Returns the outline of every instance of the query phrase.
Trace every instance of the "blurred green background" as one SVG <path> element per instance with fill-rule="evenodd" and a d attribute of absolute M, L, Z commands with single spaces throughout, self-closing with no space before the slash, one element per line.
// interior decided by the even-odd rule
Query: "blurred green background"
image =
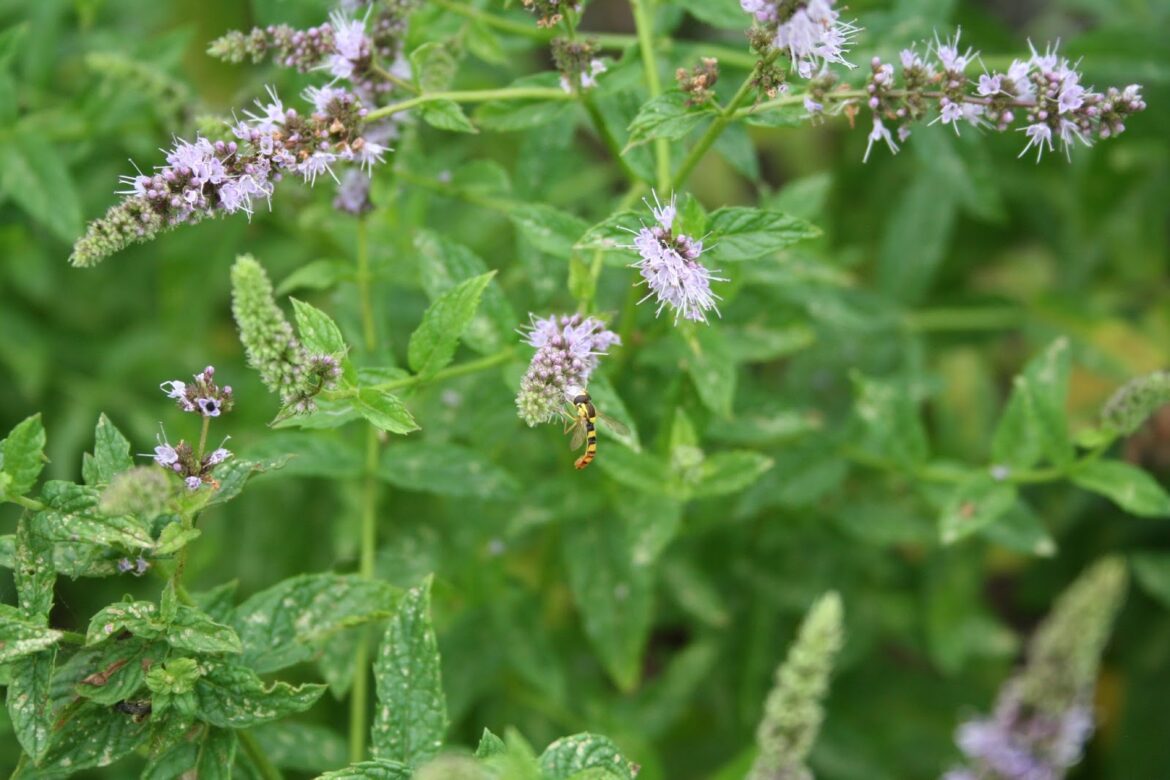
<path fill-rule="evenodd" d="M 1023 139 L 918 127 L 901 155 L 860 164 L 866 133 L 839 117 L 814 128 L 751 128 L 701 164 L 688 189 L 708 207 L 758 202 L 809 218 L 826 231 L 780 267 L 736 275 L 719 329 L 743 358 L 735 406 L 740 424 L 712 421 L 679 375 L 664 323 L 641 311 L 638 359 L 613 379 L 647 440 L 668 436 L 669 410 L 685 408 L 706 446 L 743 442 L 772 455 L 777 465 L 744 494 L 691 504 L 637 604 L 600 604 L 622 636 L 650 624 L 637 686 L 622 692 L 609 680 L 584 635 L 567 582 L 561 548 L 657 510 L 653 502 L 595 470 L 576 476 L 559 431 L 524 429 L 511 405 L 519 369 L 425 389 L 408 400 L 427 441 L 460 441 L 506 469 L 524 488 L 472 500 L 392 486 L 381 504 L 379 574 L 403 585 L 435 570 L 437 620 L 455 741 L 473 743 L 482 727 L 518 726 L 536 745 L 580 729 L 609 733 L 650 779 L 713 777 L 747 751 L 772 672 L 811 598 L 832 587 L 845 598 L 848 639 L 812 765 L 825 779 L 935 777 L 953 761 L 952 730 L 962 717 L 986 708 L 1017 657 L 1018 641 L 1078 571 L 1108 550 L 1138 556 L 1170 551 L 1170 530 L 1065 484 L 1031 489 L 1028 498 L 1059 550 L 1036 559 L 984 538 L 940 549 L 932 511 L 902 478 L 852 466 L 839 455 L 849 418 L 851 369 L 897 378 L 921 399 L 937 456 L 986 463 L 989 433 L 1019 366 L 1058 335 L 1071 337 L 1075 360 L 1069 415 L 1089 424 L 1112 388 L 1169 362 L 1170 1 L 855 0 L 849 7 L 867 30 L 856 50 L 858 63 L 962 23 L 964 37 L 997 64 L 1055 37 L 1097 87 L 1142 82 L 1149 107 L 1120 139 L 1062 158 L 1016 160 Z M 205 44 L 230 29 L 270 23 L 317 24 L 329 10 L 321 1 L 0 0 L 0 431 L 41 410 L 49 434 L 50 478 L 74 479 L 103 410 L 146 453 L 162 423 L 173 440 L 197 431 L 156 389 L 212 363 L 237 392 L 237 410 L 215 426 L 240 452 L 280 452 L 282 437 L 265 426 L 277 407 L 245 364 L 229 311 L 228 269 L 237 252 L 256 254 L 277 281 L 311 260 L 353 258 L 353 224 L 331 212 L 329 187 L 283 186 L 270 212 L 183 228 L 84 271 L 66 264 L 71 241 L 114 201 L 117 176 L 155 164 L 174 134 L 189 138 L 202 118 L 245 108 L 270 82 L 289 95 L 322 77 L 214 62 Z M 520 133 L 457 137 L 416 126 L 407 129 L 391 165 L 377 172 L 371 221 L 384 363 L 398 363 L 424 307 L 414 240 L 424 227 L 469 245 L 495 269 L 519 318 L 569 305 L 564 268 L 517 248 L 506 216 L 447 198 L 416 181 L 485 158 L 509 174 L 511 196 L 601 219 L 620 195 L 620 174 L 584 129 L 563 123 Z M 298 475 L 294 465 L 206 517 L 189 566 L 192 589 L 237 579 L 241 598 L 296 573 L 356 566 L 356 488 L 346 479 Z M 1105 720 L 1075 778 L 1165 778 L 1170 760 L 1170 623 L 1166 591 L 1139 577 L 1110 646 L 1098 698 Z M 90 613 L 127 592 L 154 597 L 157 582 L 128 579 L 60 583 L 54 624 L 82 631 Z M 463 88 L 499 85 L 548 66 L 545 52 L 525 39 L 502 39 L 497 63 L 470 55 L 459 72 Z M 1170 418 L 1160 418 L 1126 444 L 1125 456 L 1170 480 Z M 359 333 L 352 284 L 298 293 L 334 314 L 351 336 Z M 741 46 L 742 38 L 667 9 L 658 20 L 682 39 Z M 625 4 L 598 1 L 585 14 L 588 29 L 630 32 Z M 415 43 L 454 34 L 458 21 L 425 8 L 411 32 Z M 344 735 L 345 705 L 327 697 L 307 718 Z M 619 310 L 629 277 L 611 269 L 603 277 L 603 306 Z M 0 768 L 14 765 L 17 747 L 0 712 Z M 768 346 L 764 333 L 807 333 L 796 351 Z M 672 48 L 670 66 L 690 65 L 700 46 Z M 788 430 L 761 434 L 752 420 L 781 417 Z M 719 88 L 736 86 L 743 72 L 727 67 Z M 0 533 L 11 533 L 17 514 L 3 507 Z M 345 445 L 360 434 L 344 430 L 321 439 Z M 124 764 L 100 776 L 131 776 Z M 6 572 L 0 595 L 14 599 Z"/>

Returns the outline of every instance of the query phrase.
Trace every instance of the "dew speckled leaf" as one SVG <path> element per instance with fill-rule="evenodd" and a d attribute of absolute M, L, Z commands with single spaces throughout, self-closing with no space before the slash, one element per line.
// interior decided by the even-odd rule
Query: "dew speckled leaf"
<path fill-rule="evenodd" d="M 361 762 L 342 769 L 327 772 L 319 776 L 316 780 L 411 780 L 414 773 L 411 767 L 398 761 L 379 759 Z"/>
<path fill-rule="evenodd" d="M 194 691 L 199 718 L 221 728 L 242 729 L 273 721 L 310 708 L 327 688 L 323 684 L 304 684 L 296 687 L 284 682 L 275 682 L 267 686 L 254 671 L 246 667 L 212 664 L 196 684 Z"/>
<path fill-rule="evenodd" d="M 54 724 L 51 744 L 43 759 L 40 771 L 52 776 L 61 774 L 53 770 L 66 770 L 70 773 L 89 768 L 106 766 L 127 755 L 146 741 L 150 731 L 149 721 L 136 722 L 132 716 L 117 712 L 111 707 L 90 702 L 84 702 L 70 706 Z"/>
<path fill-rule="evenodd" d="M 52 607 L 56 574 L 52 564 L 52 547 L 45 539 L 30 533 L 30 519 L 22 516 L 18 522 L 13 555 L 13 575 L 18 595 L 21 612 L 30 619 L 47 625 L 49 613 Z"/>
<path fill-rule="evenodd" d="M 130 442 L 103 413 L 99 418 L 95 431 L 94 453 L 83 455 L 82 473 L 86 485 L 108 484 L 114 475 L 133 467 L 133 460 L 130 454 Z"/>
<path fill-rule="evenodd" d="M 40 760 L 49 747 L 53 718 L 51 692 L 51 682 L 56 651 L 51 649 L 20 658 L 11 663 L 11 680 L 6 691 L 6 704 L 13 731 L 21 747 L 35 762 Z"/>
<path fill-rule="evenodd" d="M 448 724 L 445 698 L 442 687 L 439 652 L 430 614 L 430 596 L 431 580 L 429 576 L 422 584 L 409 590 L 402 599 L 384 634 L 374 666 L 378 702 L 371 732 L 371 750 L 376 757 L 399 761 L 416 767 L 437 754 L 442 745 Z"/>
<path fill-rule="evenodd" d="M 345 738 L 330 727 L 286 720 L 262 725 L 252 730 L 252 734 L 262 751 L 274 765 L 280 768 L 305 772 L 320 772 L 345 764 L 348 756 L 348 748 Z"/>
<path fill-rule="evenodd" d="M 614 682 L 624 691 L 633 690 L 640 676 L 643 652 L 649 632 L 653 603 L 653 581 L 651 568 L 634 564 L 623 521 L 618 517 L 607 515 L 570 523 L 563 529 L 563 554 L 571 590 L 588 639 Z"/>
<path fill-rule="evenodd" d="M 166 640 L 172 647 L 198 654 L 219 653 L 238 654 L 243 651 L 241 640 L 231 627 L 217 623 L 196 608 L 180 605 L 175 618 L 166 628 Z"/>
<path fill-rule="evenodd" d="M 0 486 L 7 485 L 4 489 L 10 495 L 21 496 L 28 492 L 34 485 L 44 466 L 44 449 L 46 438 L 40 414 L 35 414 L 16 425 L 0 443 L 0 471 L 9 478 L 0 482 Z"/>
<path fill-rule="evenodd" d="M 495 275 L 494 270 L 459 283 L 439 296 L 424 313 L 423 320 L 411 336 L 408 345 L 408 362 L 414 372 L 426 379 L 450 363 L 454 356 L 460 337 L 476 313 L 482 294 Z"/>
<path fill-rule="evenodd" d="M 259 474 L 272 470 L 282 468 L 288 457 L 281 456 L 263 460 L 230 459 L 215 469 L 214 476 L 219 483 L 219 487 L 204 505 L 208 507 L 225 503 L 239 495 L 247 481 Z"/>
<path fill-rule="evenodd" d="M 62 638 L 62 632 L 45 627 L 40 620 L 35 620 L 25 617 L 18 608 L 5 604 L 0 604 L 0 663 L 6 663 L 21 657 L 44 650 L 56 644 Z"/>
<path fill-rule="evenodd" d="M 601 770 L 606 776 L 622 780 L 634 780 L 636 771 L 629 761 L 624 758 L 611 739 L 597 734 L 583 733 L 558 739 L 547 747 L 540 757 L 539 762 L 543 776 L 548 780 L 567 780 L 586 770 Z"/>
<path fill-rule="evenodd" d="M 325 640 L 345 627 L 388 616 L 397 604 L 399 589 L 383 581 L 330 573 L 302 575 L 286 580 L 251 597 L 237 607 L 232 623 L 243 643 L 243 662 L 261 673 L 268 673 L 310 659 L 314 652 L 313 643 Z"/>
<path fill-rule="evenodd" d="M 501 499 L 515 495 L 519 487 L 518 481 L 505 470 L 473 450 L 456 445 L 424 442 L 406 442 L 386 449 L 379 465 L 378 474 L 385 481 L 407 490 L 428 492 L 451 496 L 472 496 L 484 499 Z"/>
<path fill-rule="evenodd" d="M 141 688 L 146 668 L 162 662 L 169 650 L 163 642 L 153 642 L 132 638 L 126 640 L 106 643 L 83 649 L 75 654 L 58 670 L 57 675 L 65 680 L 76 679 L 71 693 L 101 704 L 112 705 L 119 701 L 130 698 Z"/>

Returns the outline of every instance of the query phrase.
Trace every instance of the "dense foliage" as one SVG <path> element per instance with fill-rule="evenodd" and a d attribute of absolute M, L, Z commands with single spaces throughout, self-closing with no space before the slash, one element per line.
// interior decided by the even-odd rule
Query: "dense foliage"
<path fill-rule="evenodd" d="M 1170 453 L 1166 284 L 1170 183 L 1170 1 L 1005 3 L 946 0 L 544 0 L 264 0 L 188 3 L 0 0 L 0 685 L 0 766 L 19 777 L 262 777 L 574 780 L 689 778 L 1152 778 L 1164 775 L 1170 675 Z"/>

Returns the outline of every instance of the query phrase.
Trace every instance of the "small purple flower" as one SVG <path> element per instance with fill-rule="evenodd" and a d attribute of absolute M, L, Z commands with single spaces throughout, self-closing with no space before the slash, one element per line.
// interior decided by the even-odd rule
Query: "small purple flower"
<path fill-rule="evenodd" d="M 899 146 L 894 140 L 888 128 L 887 129 L 881 119 L 875 116 L 873 128 L 868 137 L 868 142 L 863 160 L 863 162 L 867 162 L 874 144 L 881 142 L 885 142 L 893 155 L 899 151 Z"/>
<path fill-rule="evenodd" d="M 117 570 L 121 573 L 127 573 L 133 571 L 136 565 L 128 558 L 120 558 L 116 564 Z"/>
<path fill-rule="evenodd" d="M 1021 129 L 1029 139 L 1027 144 L 1017 157 L 1023 157 L 1034 145 L 1037 150 L 1037 162 L 1039 162 L 1046 147 L 1050 151 L 1054 150 L 1052 129 L 1047 123 L 1039 122 Z"/>
<path fill-rule="evenodd" d="M 198 489 L 202 486 L 203 482 L 199 476 L 189 476 L 185 478 L 184 483 L 189 490 L 194 491 Z"/>
<path fill-rule="evenodd" d="M 195 402 L 203 416 L 208 417 L 218 417 L 221 413 L 221 406 L 217 399 L 213 398 L 198 398 Z"/>
<path fill-rule="evenodd" d="M 343 11 L 334 11 L 329 18 L 334 36 L 334 52 L 328 59 L 327 68 L 335 78 L 344 79 L 352 78 L 360 63 L 371 57 L 371 42 L 365 31 L 365 19 L 351 19 Z"/>
<path fill-rule="evenodd" d="M 176 399 L 184 397 L 186 387 L 185 383 L 177 380 L 171 380 L 160 384 L 160 389 L 165 393 L 168 398 Z"/>
<path fill-rule="evenodd" d="M 718 296 L 711 291 L 711 281 L 724 281 L 698 261 L 703 249 L 702 241 L 680 233 L 676 235 L 673 231 L 677 210 L 674 197 L 665 205 L 661 204 L 655 193 L 655 205 L 649 206 L 656 222 L 652 227 L 644 225 L 635 235 L 633 246 L 640 256 L 640 260 L 631 266 L 640 269 L 641 275 L 650 292 L 639 303 L 655 296 L 658 302 L 657 315 L 668 306 L 674 310 L 676 324 L 680 317 L 689 320 L 707 322 L 707 312 L 713 310 L 718 314 L 717 302 Z"/>
<path fill-rule="evenodd" d="M 165 467 L 172 467 L 178 462 L 179 456 L 176 450 L 168 444 L 163 444 L 157 445 L 154 451 L 154 459 L 158 465 Z"/>
<path fill-rule="evenodd" d="M 369 178 L 358 171 L 350 169 L 343 175 L 333 202 L 333 207 L 338 210 L 353 215 L 358 216 L 369 212 L 374 207 L 369 198 L 370 186 Z"/>
<path fill-rule="evenodd" d="M 206 466 L 213 466 L 223 462 L 232 457 L 232 453 L 225 448 L 221 447 L 213 451 L 206 459 Z"/>

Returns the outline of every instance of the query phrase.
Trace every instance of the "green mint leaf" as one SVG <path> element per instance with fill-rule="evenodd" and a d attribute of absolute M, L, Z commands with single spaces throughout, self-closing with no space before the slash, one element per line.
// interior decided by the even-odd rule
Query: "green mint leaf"
<path fill-rule="evenodd" d="M 978 474 L 955 488 L 945 504 L 939 519 L 939 533 L 942 544 L 952 544 L 994 523 L 1012 508 L 1017 499 L 1017 490 L 1013 485 L 997 481 L 987 474 Z"/>
<path fill-rule="evenodd" d="M 93 455 L 87 453 L 83 455 L 82 475 L 86 485 L 108 485 L 115 475 L 134 466 L 133 460 L 130 454 L 130 442 L 113 424 L 103 412 L 100 416 L 95 429 L 95 442 Z"/>
<path fill-rule="evenodd" d="M 56 644 L 62 636 L 62 632 L 45 627 L 40 620 L 32 620 L 24 616 L 20 610 L 7 604 L 0 604 L 0 664 L 8 662 L 49 648 Z"/>
<path fill-rule="evenodd" d="M 31 518 L 22 517 L 18 522 L 13 553 L 12 570 L 22 614 L 31 620 L 39 621 L 43 625 L 47 625 L 49 613 L 52 609 L 56 574 L 52 561 L 52 547 L 43 537 L 32 534 L 30 530 Z"/>
<path fill-rule="evenodd" d="M 503 740 L 485 727 L 475 752 L 476 758 L 487 758 L 494 755 L 506 753 L 507 748 Z"/>
<path fill-rule="evenodd" d="M 185 733 L 175 742 L 152 757 L 140 776 L 140 780 L 173 780 L 177 778 L 189 777 L 201 780 L 230 780 L 237 746 L 237 738 L 234 731 L 203 725 L 198 731 Z"/>
<path fill-rule="evenodd" d="M 475 315 L 481 296 L 494 275 L 494 270 L 462 282 L 438 297 L 427 310 L 420 325 L 411 336 L 408 347 L 408 362 L 411 370 L 425 379 L 430 377 L 450 363 L 453 358 L 460 337 Z"/>
<path fill-rule="evenodd" d="M 69 157 L 51 144 L 44 133 L 28 128 L 12 127 L 0 149 L 0 189 L 31 217 L 44 225 L 61 241 L 71 243 L 81 234 L 83 226 L 80 203 L 71 177 L 64 161 Z"/>
<path fill-rule="evenodd" d="M 285 296 L 292 292 L 303 289 L 318 291 L 331 289 L 341 281 L 348 278 L 351 274 L 350 265 L 342 261 L 334 259 L 320 259 L 308 263 L 297 268 L 280 282 L 275 291 L 275 296 Z"/>
<path fill-rule="evenodd" d="M 46 437 L 39 413 L 24 420 L 11 430 L 6 438 L 0 441 L 0 472 L 8 477 L 4 489 L 5 494 L 11 496 L 23 496 L 35 485 L 45 463 L 44 450 Z"/>
<path fill-rule="evenodd" d="M 738 451 L 716 453 L 705 458 L 698 469 L 697 478 L 690 486 L 689 494 L 690 498 L 709 498 L 737 493 L 752 485 L 775 464 L 771 458 L 753 451 Z"/>
<path fill-rule="evenodd" d="M 1020 375 L 1015 378 L 1013 390 L 993 437 L 992 454 L 995 464 L 1018 468 L 1028 468 L 1044 457 L 1059 465 L 1070 464 L 1074 453 L 1068 433 L 1065 406 L 1068 389 L 1070 367 L 1069 342 L 1061 337 L 1029 362 Z"/>
<path fill-rule="evenodd" d="M 133 716 L 119 712 L 109 706 L 92 702 L 84 702 L 68 708 L 54 723 L 50 747 L 45 753 L 38 769 L 50 777 L 74 773 L 84 769 L 107 766 L 132 752 L 145 742 L 150 733 L 150 720 L 136 721 Z"/>
<path fill-rule="evenodd" d="M 613 741 L 601 734 L 581 733 L 556 740 L 548 746 L 539 758 L 541 772 L 546 780 L 569 780 L 588 770 L 605 770 L 598 778 L 613 778 L 617 780 L 634 780 L 638 769 L 624 758 Z"/>
<path fill-rule="evenodd" d="M 576 244 L 589 227 L 587 223 L 574 215 L 546 204 L 525 204 L 509 211 L 509 217 L 519 233 L 536 249 L 558 258 L 568 258 Z"/>
<path fill-rule="evenodd" d="M 731 418 L 733 411 L 734 398 L 738 379 L 736 367 L 721 329 L 704 327 L 696 331 L 696 340 L 692 342 L 686 356 L 686 367 L 700 399 L 707 408 L 724 418 Z"/>
<path fill-rule="evenodd" d="M 132 637 L 122 641 L 104 643 L 78 651 L 55 674 L 55 683 L 70 680 L 76 680 L 72 687 L 72 693 L 100 704 L 113 705 L 118 702 L 133 697 L 144 683 L 144 670 L 162 662 L 170 650 L 164 643 L 148 641 Z"/>
<path fill-rule="evenodd" d="M 174 619 L 168 622 L 155 604 L 143 601 L 112 604 L 100 610 L 91 620 L 87 633 L 86 645 L 95 645 L 120 634 L 125 631 L 143 639 L 164 638 L 172 647 L 196 653 L 224 653 L 237 654 L 242 652 L 242 646 L 239 638 L 231 627 L 217 623 L 198 609 L 184 605 L 177 605 Z"/>
<path fill-rule="evenodd" d="M 458 65 L 451 43 L 429 42 L 421 45 L 410 53 L 409 58 L 414 79 L 421 92 L 425 93 L 443 91 L 449 88 L 455 77 Z"/>
<path fill-rule="evenodd" d="M 6 691 L 7 710 L 14 734 L 21 747 L 34 762 L 39 762 L 48 750 L 54 719 L 51 696 L 51 682 L 56 651 L 50 649 L 21 657 L 11 663 L 11 678 Z"/>
<path fill-rule="evenodd" d="M 488 272 L 487 264 L 471 250 L 432 231 L 420 230 L 415 236 L 414 247 L 419 256 L 421 284 L 432 302 L 460 283 Z M 501 290 L 498 279 L 494 278 L 483 291 L 479 308 L 462 335 L 462 339 L 471 349 L 484 354 L 493 353 L 514 342 L 517 317 L 515 311 Z"/>
<path fill-rule="evenodd" d="M 1149 473 L 1138 467 L 1122 461 L 1108 460 L 1096 460 L 1077 466 L 1071 475 L 1072 482 L 1085 489 L 1105 496 L 1126 511 L 1136 516 L 1153 518 L 1170 517 L 1170 495 Z"/>
<path fill-rule="evenodd" d="M 275 766 L 283 769 L 317 773 L 326 771 L 330 768 L 344 765 L 348 759 L 348 746 L 345 739 L 331 728 L 320 725 L 285 720 L 261 725 L 251 732 L 262 751 Z"/>
<path fill-rule="evenodd" d="M 511 99 L 485 102 L 474 113 L 474 119 L 477 125 L 485 129 L 496 131 L 512 131 L 523 130 L 548 124 L 564 117 L 573 109 L 573 102 L 569 100 L 553 99 L 532 99 L 518 100 Z M 560 75 L 554 72 L 546 72 L 518 78 L 509 87 L 531 87 L 558 88 Z"/>
<path fill-rule="evenodd" d="M 677 140 L 685 137 L 706 119 L 714 116 L 714 110 L 710 106 L 690 107 L 686 105 L 689 96 L 679 91 L 671 91 L 652 99 L 644 104 L 629 125 L 628 149 L 658 138 Z"/>
<path fill-rule="evenodd" d="M 518 492 L 519 484 L 510 474 L 475 451 L 457 445 L 420 442 L 405 442 L 385 449 L 378 470 L 379 476 L 389 483 L 407 490 L 422 491 L 451 496 L 472 496 L 483 499 L 500 499 L 513 496 Z"/>
<path fill-rule="evenodd" d="M 909 468 L 922 464 L 929 455 L 927 437 L 913 394 L 904 382 L 884 381 L 867 378 L 855 372 L 852 377 L 857 392 L 853 411 L 863 427 L 863 438 L 861 444 L 879 456 Z"/>
<path fill-rule="evenodd" d="M 607 672 L 622 691 L 629 691 L 636 687 L 641 674 L 642 658 L 651 623 L 653 600 L 653 578 L 650 568 L 634 564 L 624 522 L 615 516 L 607 515 L 568 523 L 563 531 L 563 555 L 570 585 L 586 634 Z"/>
<path fill-rule="evenodd" d="M 379 706 L 371 730 L 371 749 L 376 758 L 396 760 L 415 767 L 434 757 L 441 747 L 448 726 L 446 704 L 441 681 L 439 652 L 430 614 L 430 598 L 431 580 L 429 576 L 422 584 L 409 590 L 400 603 L 385 632 L 374 667 Z"/>
<path fill-rule="evenodd" d="M 743 207 L 725 207 L 711 213 L 707 225 L 712 237 L 705 243 L 710 247 L 709 256 L 712 262 L 736 262 L 768 257 L 800 241 L 817 237 L 821 234 L 820 229 L 802 219 L 783 213 Z"/>
<path fill-rule="evenodd" d="M 1131 564 L 1137 581 L 1146 592 L 1160 602 L 1164 608 L 1170 609 L 1170 553 L 1154 552 L 1140 552 L 1131 556 Z"/>
<path fill-rule="evenodd" d="M 459 104 L 451 100 L 438 100 L 422 104 L 418 110 L 424 121 L 436 128 L 448 131 L 477 134 L 479 131 L 467 116 Z"/>
<path fill-rule="evenodd" d="M 714 27 L 739 31 L 744 28 L 745 13 L 738 0 L 680 0 L 680 6 L 696 18 Z"/>
<path fill-rule="evenodd" d="M 327 772 L 319 776 L 316 780 L 410 780 L 414 775 L 413 769 L 409 766 L 398 761 L 379 759 L 357 763 L 342 769 Z"/>
<path fill-rule="evenodd" d="M 292 302 L 299 337 L 306 350 L 311 354 L 342 355 L 348 350 L 339 327 L 330 317 L 318 308 L 294 298 Z"/>
<path fill-rule="evenodd" d="M 579 252 L 600 251 L 634 253 L 632 243 L 634 235 L 644 224 L 645 214 L 634 210 L 624 210 L 610 215 L 604 220 L 588 228 L 577 240 L 573 248 Z"/>
<path fill-rule="evenodd" d="M 328 642 L 339 630 L 388 616 L 394 608 L 400 595 L 398 589 L 386 582 L 361 578 L 357 576 L 327 573 L 303 575 L 286 580 L 252 596 L 236 608 L 232 624 L 236 629 L 243 645 L 242 661 L 260 673 L 269 673 L 310 659 L 319 643 Z"/>
<path fill-rule="evenodd" d="M 360 388 L 356 397 L 353 401 L 353 406 L 365 419 L 378 428 L 391 433 L 406 434 L 420 429 L 417 423 L 398 397 L 389 392 L 370 388 Z"/>
<path fill-rule="evenodd" d="M 275 682 L 267 686 L 252 669 L 243 666 L 214 664 L 209 666 L 197 682 L 194 691 L 199 718 L 215 726 L 232 729 L 245 729 L 309 709 L 326 690 L 326 686 L 318 684 L 305 684 L 295 687 L 283 682 Z"/>

